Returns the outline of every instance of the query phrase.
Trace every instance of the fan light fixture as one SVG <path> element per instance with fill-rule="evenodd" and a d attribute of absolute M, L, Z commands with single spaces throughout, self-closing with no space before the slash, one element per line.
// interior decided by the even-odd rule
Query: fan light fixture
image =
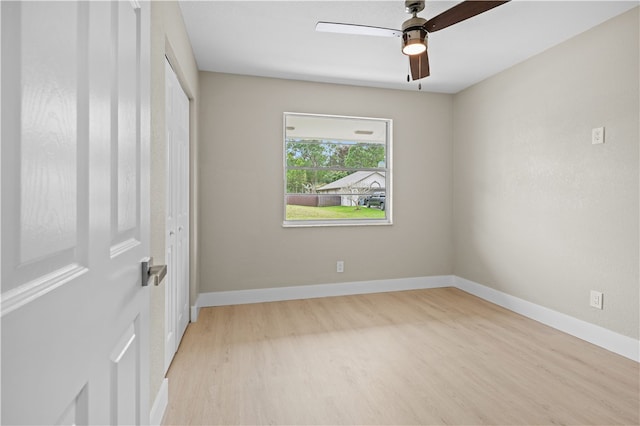
<path fill-rule="evenodd" d="M 412 55 L 418 55 L 426 51 L 427 47 L 424 39 L 417 38 L 411 39 L 407 37 L 403 37 L 403 46 L 402 50 L 403 54 L 411 56 Z"/>
<path fill-rule="evenodd" d="M 402 30 L 403 30 L 402 39 L 402 50 L 403 54 L 411 56 L 415 55 L 419 55 L 423 53 L 427 50 L 427 39 L 428 35 L 425 28 L 426 20 L 414 15 L 413 17 L 403 23 Z"/>

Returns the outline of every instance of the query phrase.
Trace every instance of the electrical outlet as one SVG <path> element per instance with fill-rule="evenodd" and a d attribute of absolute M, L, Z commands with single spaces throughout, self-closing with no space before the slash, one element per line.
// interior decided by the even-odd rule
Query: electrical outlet
<path fill-rule="evenodd" d="M 603 309 L 603 293 L 598 291 L 592 290 L 591 289 L 590 296 L 590 306 L 599 309 Z"/>
<path fill-rule="evenodd" d="M 336 267 L 336 271 L 339 273 L 343 273 L 344 271 L 344 261 L 340 260 L 341 261 L 337 261 Z"/>
<path fill-rule="evenodd" d="M 600 127 L 598 128 L 593 128 L 592 131 L 592 144 L 603 144 L 604 142 L 604 127 Z"/>

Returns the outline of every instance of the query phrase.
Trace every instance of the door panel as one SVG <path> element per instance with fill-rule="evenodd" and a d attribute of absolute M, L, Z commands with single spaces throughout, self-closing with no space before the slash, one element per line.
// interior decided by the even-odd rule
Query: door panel
<path fill-rule="evenodd" d="M 8 312 L 86 272 L 86 233 L 87 213 L 86 205 L 79 201 L 87 192 L 87 172 L 80 162 L 86 162 L 86 148 L 79 143 L 85 129 L 78 123 L 78 111 L 88 97 L 84 82 L 77 74 L 78 64 L 87 61 L 86 47 L 75 41 L 86 37 L 86 30 L 76 22 L 87 17 L 87 8 L 80 4 L 63 3 L 50 15 L 39 9 L 37 3 L 4 3 L 3 11 L 2 77 L 7 82 L 18 80 L 22 84 L 3 84 L 2 111 L 2 141 L 3 157 L 12 161 L 3 161 L 3 222 L 9 224 L 3 233 L 2 292 L 2 311 Z M 37 37 L 43 21 L 49 23 L 49 18 L 71 23 L 51 37 Z M 22 40 L 22 47 L 8 40 Z M 17 20 L 10 20 L 10 16 L 18 16 Z M 43 29 L 51 29 L 50 24 Z"/>
<path fill-rule="evenodd" d="M 88 394 L 87 389 L 85 386 L 73 400 L 60 419 L 55 425 L 63 426 L 80 425 L 88 424 Z"/>
<path fill-rule="evenodd" d="M 181 125 L 181 135 L 177 149 L 177 156 L 180 162 L 179 168 L 178 187 L 179 199 L 177 211 L 178 225 L 177 233 L 178 239 L 178 249 L 177 268 L 178 277 L 176 291 L 176 331 L 179 344 L 189 323 L 189 130 L 188 126 L 189 120 L 189 102 L 185 95 L 182 100 L 181 107 L 180 121 Z"/>
<path fill-rule="evenodd" d="M 86 97 L 77 72 L 78 64 L 87 60 L 87 53 L 77 40 L 86 37 L 85 28 L 77 24 L 55 29 L 55 23 L 58 19 L 78 21 L 78 14 L 85 20 L 88 12 L 82 5 L 73 3 L 62 3 L 53 17 L 33 3 L 23 5 L 22 21 L 20 36 L 23 42 L 22 60 L 18 62 L 22 79 L 22 90 L 20 94 L 20 122 L 14 124 L 21 139 L 20 180 L 20 264 L 76 248 L 78 240 L 78 141 L 79 137 L 77 116 L 79 100 Z M 42 31 L 46 31 L 47 37 L 41 37 Z M 41 27 L 43 22 L 48 24 L 45 29 Z"/>
<path fill-rule="evenodd" d="M 171 67 L 165 61 L 165 110 L 166 132 L 166 201 L 166 224 L 165 247 L 165 261 L 167 265 L 167 276 L 165 282 L 165 342 L 164 369 L 166 374 L 176 350 L 177 343 L 176 336 L 176 322 L 175 315 L 176 293 L 175 289 L 178 277 L 176 266 L 177 251 L 176 246 L 177 239 L 176 232 L 177 225 L 176 208 L 176 197 L 177 193 L 175 184 L 176 180 L 177 162 L 175 155 L 175 133 L 172 126 L 174 114 L 173 107 L 176 94 L 168 73 L 172 73 Z"/>
<path fill-rule="evenodd" d="M 189 99 L 178 85 L 177 99 L 175 103 L 177 107 L 177 126 L 178 134 L 176 146 L 178 163 L 177 192 L 178 201 L 176 206 L 177 222 L 178 254 L 178 283 L 176 291 L 177 306 L 176 319 L 176 329 L 178 344 L 183 336 L 189 321 L 189 218 L 189 174 Z"/>
<path fill-rule="evenodd" d="M 2 424 L 138 424 L 148 421 L 148 290 L 141 288 L 140 260 L 148 254 L 148 4 L 140 8 L 128 2 L 4 2 L 0 4 L 1 34 L 1 137 L 1 254 Z M 120 345 L 127 332 L 134 337 Z"/>
<path fill-rule="evenodd" d="M 164 372 L 167 372 L 176 351 L 177 342 L 176 337 L 175 304 L 176 304 L 175 295 L 175 287 L 177 279 L 176 268 L 175 269 L 176 260 L 175 240 L 175 236 L 171 235 L 167 240 L 166 253 L 165 261 L 167 265 L 167 275 L 165 279 L 165 337 Z"/>
<path fill-rule="evenodd" d="M 177 207 L 178 228 L 177 232 L 178 240 L 178 283 L 176 291 L 177 306 L 176 319 L 176 331 L 179 344 L 189 323 L 189 100 L 181 89 L 180 98 L 180 137 L 177 144 L 177 157 L 180 162 L 179 166 L 178 189 L 179 199 Z"/>
<path fill-rule="evenodd" d="M 137 361 L 139 353 L 139 339 L 136 332 L 136 323 L 132 323 L 118 341 L 111 354 L 111 384 L 113 397 L 111 400 L 111 424 L 126 425 L 135 424 L 138 417 L 137 409 L 139 405 L 137 400 L 139 396 L 135 390 L 137 389 L 138 365 Z"/>
<path fill-rule="evenodd" d="M 117 84 L 118 89 L 117 106 L 112 122 L 117 131 L 117 137 L 114 141 L 114 147 L 118 155 L 112 156 L 113 174 L 118 183 L 112 187 L 117 190 L 113 203 L 117 207 L 114 216 L 118 224 L 112 229 L 115 233 L 115 243 L 119 243 L 125 240 L 137 237 L 134 232 L 137 227 L 138 209 L 137 203 L 138 185 L 137 165 L 138 161 L 137 114 L 136 100 L 137 94 L 137 65 L 136 61 L 137 49 L 136 21 L 137 17 L 134 10 L 130 7 L 118 7 L 114 14 L 117 21 Z"/>

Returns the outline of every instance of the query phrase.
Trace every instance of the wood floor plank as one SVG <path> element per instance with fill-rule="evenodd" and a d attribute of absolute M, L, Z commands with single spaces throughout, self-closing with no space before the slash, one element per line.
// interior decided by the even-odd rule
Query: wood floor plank
<path fill-rule="evenodd" d="M 422 290 L 207 308 L 201 309 L 198 322 L 190 324 L 169 372 L 169 403 L 163 424 L 485 424 L 640 424 L 639 364 L 453 288 Z"/>

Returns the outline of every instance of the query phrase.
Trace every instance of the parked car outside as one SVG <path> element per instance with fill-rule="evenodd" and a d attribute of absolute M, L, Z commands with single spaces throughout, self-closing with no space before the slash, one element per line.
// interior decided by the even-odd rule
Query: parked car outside
<path fill-rule="evenodd" d="M 385 210 L 386 199 L 385 196 L 385 192 L 374 192 L 373 194 L 365 199 L 365 206 L 369 208 L 371 208 L 371 206 L 379 206 L 380 210 Z"/>

